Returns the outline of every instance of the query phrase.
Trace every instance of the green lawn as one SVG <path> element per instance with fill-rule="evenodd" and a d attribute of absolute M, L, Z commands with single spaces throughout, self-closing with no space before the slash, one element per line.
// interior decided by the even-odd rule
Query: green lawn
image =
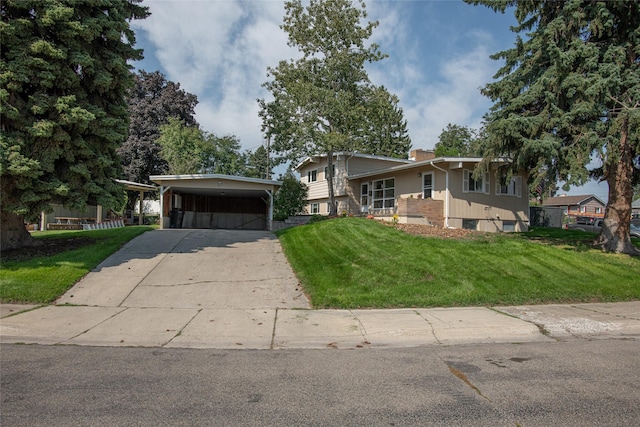
<path fill-rule="evenodd" d="M 106 258 L 131 239 L 154 228 L 153 226 L 131 226 L 131 227 L 86 231 L 49 231 L 32 233 L 36 239 L 62 239 L 89 238 L 95 240 L 92 244 L 47 257 L 39 257 L 24 261 L 3 261 L 0 270 L 0 302 L 11 302 L 48 303 L 53 301 Z"/>
<path fill-rule="evenodd" d="M 576 231 L 544 229 L 533 230 L 528 233 L 479 235 L 468 240 L 450 240 L 412 236 L 375 221 L 358 218 L 340 218 L 277 232 L 286 254 L 314 307 L 323 308 L 469 306 L 640 300 L 640 257 L 603 253 L 587 245 L 595 235 Z"/>

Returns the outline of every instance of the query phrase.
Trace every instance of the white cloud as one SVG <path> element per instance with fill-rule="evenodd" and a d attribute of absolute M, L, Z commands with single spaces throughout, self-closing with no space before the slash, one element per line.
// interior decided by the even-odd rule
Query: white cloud
<path fill-rule="evenodd" d="M 204 130 L 221 135 L 234 134 L 240 139 L 244 147 L 253 149 L 262 143 L 256 98 L 269 96 L 261 86 L 267 79 L 266 70 L 280 61 L 298 56 L 296 50 L 287 46 L 287 35 L 279 28 L 284 14 L 284 1 L 197 1 L 153 0 L 145 2 L 152 14 L 148 19 L 132 23 L 135 30 L 144 32 L 147 50 L 155 54 L 162 72 L 171 80 L 179 83 L 183 89 L 198 96 L 197 119 Z M 446 22 L 428 22 L 430 12 L 441 3 L 373 1 L 368 3 L 369 19 L 381 21 L 371 40 L 381 46 L 381 51 L 390 54 L 388 58 L 368 68 L 370 77 L 374 84 L 382 84 L 399 97 L 407 119 L 414 147 L 432 148 L 442 130 L 449 123 L 478 127 L 490 104 L 479 92 L 478 88 L 490 80 L 498 65 L 488 58 L 495 44 L 489 35 L 459 25 L 455 28 Z M 417 20 L 413 15 L 417 10 L 422 14 Z"/>
<path fill-rule="evenodd" d="M 133 22 L 136 31 L 144 31 L 167 78 L 180 84 L 183 89 L 198 96 L 199 103 L 196 109 L 197 119 L 203 129 L 220 135 L 234 134 L 240 138 L 243 146 L 255 148 L 261 142 L 260 123 L 256 99 L 265 95 L 261 85 L 266 79 L 266 67 L 277 65 L 278 61 L 291 56 L 291 50 L 286 43 L 286 35 L 279 27 L 284 13 L 283 2 L 203 1 L 149 1 L 148 5 L 152 14 L 147 20 Z"/>

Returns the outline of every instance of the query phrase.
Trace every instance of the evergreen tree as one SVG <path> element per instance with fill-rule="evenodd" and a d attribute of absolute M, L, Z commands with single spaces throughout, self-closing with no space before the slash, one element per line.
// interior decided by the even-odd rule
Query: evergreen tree
<path fill-rule="evenodd" d="M 274 194 L 274 220 L 282 221 L 289 217 L 303 212 L 304 207 L 307 203 L 308 193 L 308 187 L 297 179 L 290 169 L 280 178 L 282 185 L 278 191 Z"/>
<path fill-rule="evenodd" d="M 248 151 L 244 154 L 247 160 L 245 176 L 250 177 L 264 179 L 271 179 L 273 175 L 272 168 L 273 170 L 273 161 L 269 159 L 269 155 L 264 146 L 260 146 L 253 152 Z"/>
<path fill-rule="evenodd" d="M 364 68 L 364 63 L 382 60 L 384 56 L 375 44 L 365 45 L 378 22 L 361 24 L 367 16 L 363 0 L 311 0 L 306 8 L 300 0 L 286 1 L 283 29 L 288 33 L 289 45 L 297 48 L 303 54 L 299 60 L 281 61 L 277 67 L 267 69 L 273 79 L 263 85 L 273 94 L 273 101 L 259 100 L 264 131 L 272 142 L 273 151 L 295 162 L 309 155 L 326 154 L 329 162 L 327 180 L 331 210 L 330 214 L 335 215 L 334 177 L 332 172 L 333 153 L 343 151 L 373 153 L 379 150 L 386 154 L 405 156 L 410 145 L 401 112 L 397 107 L 397 100 L 382 89 L 372 85 Z"/>
<path fill-rule="evenodd" d="M 505 60 L 505 64 L 496 75 L 497 81 L 486 85 L 482 92 L 495 102 L 487 119 L 488 138 L 485 144 L 485 162 L 499 156 L 511 157 L 513 169 L 525 168 L 531 171 L 531 175 L 546 174 L 550 182 L 563 181 L 570 185 L 582 185 L 593 175 L 609 183 L 609 193 L 603 228 L 596 242 L 605 250 L 632 254 L 637 253 L 629 238 L 633 184 L 639 179 L 640 131 L 640 2 L 628 0 L 600 2 L 574 0 L 566 1 L 465 0 L 474 4 L 484 4 L 499 12 L 513 7 L 519 24 L 512 29 L 517 33 L 526 33 L 525 39 L 517 35 L 515 47 L 496 54 L 492 58 Z M 595 155 L 601 162 L 603 167 L 589 171 L 587 166 Z"/>
<path fill-rule="evenodd" d="M 122 1 L 80 2 L 67 0 L 3 0 L 0 4 L 1 25 L 0 76 L 0 183 L 1 187 L 0 214 L 1 250 L 34 244 L 23 224 L 23 219 L 49 209 L 52 202 L 61 203 L 71 208 L 84 209 L 88 203 L 116 207 L 122 203 L 123 188 L 112 180 L 123 173 L 115 150 L 127 138 L 128 116 L 125 94 L 134 81 L 127 61 L 142 58 L 141 51 L 134 49 L 135 37 L 129 26 L 130 19 L 143 19 L 148 15 L 147 8 L 137 5 L 138 0 Z"/>
<path fill-rule="evenodd" d="M 398 97 L 388 92 L 384 86 L 378 87 L 371 86 L 369 93 L 365 100 L 366 108 L 364 118 L 366 122 L 366 132 L 361 143 L 363 147 L 362 151 L 369 154 L 406 159 L 411 145 L 411 141 L 408 135 L 407 122 L 404 118 L 403 111 L 398 105 L 399 101 Z"/>

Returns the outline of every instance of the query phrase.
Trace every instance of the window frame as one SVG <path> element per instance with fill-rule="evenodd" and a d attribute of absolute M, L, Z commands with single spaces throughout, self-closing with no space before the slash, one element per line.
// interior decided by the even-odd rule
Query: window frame
<path fill-rule="evenodd" d="M 473 170 L 463 169 L 463 193 L 490 194 L 490 182 L 489 173 L 485 172 L 481 178 L 477 180 L 473 178 Z M 471 189 L 470 183 L 473 182 L 475 188 Z M 478 181 L 480 183 L 478 186 Z"/>
<path fill-rule="evenodd" d="M 390 177 L 372 181 L 372 196 L 373 210 L 395 209 L 395 177 Z M 380 188 L 376 188 L 377 183 L 382 183 L 382 186 Z M 386 186 L 391 180 L 394 186 Z M 376 206 L 380 202 L 381 206 Z"/>
<path fill-rule="evenodd" d="M 314 170 L 309 170 L 307 173 L 307 180 L 309 183 L 313 182 L 317 182 L 317 169 L 312 169 Z"/>
<path fill-rule="evenodd" d="M 516 221 L 512 220 L 504 220 L 502 226 L 502 231 L 505 232 L 516 232 Z"/>
<path fill-rule="evenodd" d="M 422 174 L 422 193 L 423 199 L 433 198 L 434 187 L 435 181 L 435 174 L 432 172 L 426 172 Z M 427 176 L 431 176 L 431 182 L 429 186 L 425 185 L 425 180 Z M 426 194 L 427 189 L 429 191 L 429 195 Z"/>
<path fill-rule="evenodd" d="M 311 214 L 319 214 L 320 212 L 319 202 L 315 202 L 310 204 L 311 208 L 310 207 Z"/>
<path fill-rule="evenodd" d="M 324 169 L 324 179 L 327 180 L 328 180 L 328 166 L 325 166 Z M 335 172 L 335 164 L 336 163 L 332 164 L 333 177 L 335 178 L 336 177 Z"/>
<path fill-rule="evenodd" d="M 512 176 L 508 184 L 502 185 L 503 178 L 506 183 L 506 177 L 501 177 L 496 183 L 496 195 L 501 196 L 506 196 L 522 198 L 522 176 Z M 502 191 L 506 189 L 506 192 Z"/>

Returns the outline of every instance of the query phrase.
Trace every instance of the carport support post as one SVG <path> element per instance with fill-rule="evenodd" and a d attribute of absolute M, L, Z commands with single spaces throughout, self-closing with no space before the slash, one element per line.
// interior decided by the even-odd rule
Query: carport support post
<path fill-rule="evenodd" d="M 168 187 L 160 186 L 160 187 L 160 228 L 163 229 L 165 228 L 164 224 L 165 220 L 164 201 L 164 196 L 165 192 L 171 189 L 173 187 L 169 186 Z"/>
<path fill-rule="evenodd" d="M 265 190 L 265 191 L 269 196 L 269 204 L 267 222 L 267 227 L 268 231 L 272 231 L 273 211 L 273 192 L 269 190 Z"/>

